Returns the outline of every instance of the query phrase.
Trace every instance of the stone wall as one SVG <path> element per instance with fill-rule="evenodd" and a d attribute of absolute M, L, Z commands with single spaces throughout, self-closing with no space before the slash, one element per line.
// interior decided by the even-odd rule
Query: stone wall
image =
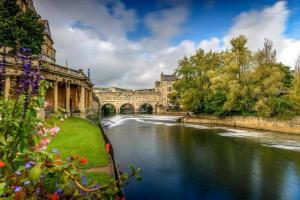
<path fill-rule="evenodd" d="M 256 129 L 270 131 L 287 133 L 300 134 L 300 117 L 295 118 L 290 120 L 281 120 L 268 118 L 252 117 L 225 117 L 203 116 L 193 116 L 186 118 L 188 117 L 183 118 L 184 123 L 185 122 L 196 123 L 211 124 L 226 125 L 237 127 L 251 128 Z"/>

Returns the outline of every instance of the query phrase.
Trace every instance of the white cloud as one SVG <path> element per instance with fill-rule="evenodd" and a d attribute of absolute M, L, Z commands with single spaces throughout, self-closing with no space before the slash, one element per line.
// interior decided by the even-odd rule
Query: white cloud
<path fill-rule="evenodd" d="M 242 34 L 246 35 L 249 40 L 249 47 L 254 50 L 262 47 L 264 38 L 272 39 L 278 51 L 278 58 L 285 64 L 293 65 L 300 49 L 300 41 L 285 37 L 284 32 L 289 12 L 285 2 L 280 2 L 259 11 L 252 11 L 241 13 L 236 19 L 234 24 L 223 38 L 214 37 L 208 40 L 197 41 L 185 40 L 176 45 L 169 45 L 172 39 L 185 31 L 182 25 L 188 18 L 188 10 L 184 7 L 179 6 L 148 13 L 142 20 L 137 16 L 134 10 L 126 8 L 122 2 L 117 0 L 88 0 L 78 0 L 75 5 L 72 0 L 35 0 L 34 2 L 38 11 L 42 16 L 50 21 L 51 30 L 57 52 L 57 62 L 64 65 L 66 59 L 68 59 L 69 66 L 75 68 L 91 69 L 92 80 L 96 85 L 138 88 L 153 87 L 154 82 L 162 71 L 166 73 L 172 73 L 176 69 L 178 60 L 185 55 L 191 55 L 198 48 L 218 50 L 228 47 L 230 38 Z M 150 31 L 150 35 L 138 41 L 129 40 L 127 36 L 129 32 L 137 29 L 142 22 Z"/>
<path fill-rule="evenodd" d="M 219 50 L 223 47 L 221 47 L 221 43 L 220 39 L 219 39 L 215 37 L 214 37 L 209 40 L 203 40 L 199 43 L 198 47 L 204 49 L 206 51 L 215 50 Z"/>
<path fill-rule="evenodd" d="M 268 39 L 272 41 L 277 51 L 277 56 L 278 60 L 285 64 L 289 66 L 294 67 L 295 61 L 300 51 L 300 40 L 296 40 L 285 36 L 285 29 L 287 25 L 287 21 L 290 13 L 288 9 L 285 1 L 279 1 L 272 6 L 268 7 L 258 11 L 256 10 L 241 13 L 236 19 L 235 22 L 226 35 L 222 38 L 223 48 L 230 48 L 230 40 L 234 37 L 236 37 L 242 34 L 246 36 L 248 40 L 248 46 L 251 50 L 255 51 L 258 49 L 263 47 L 264 40 Z M 213 38 L 210 40 L 205 40 L 200 43 L 200 47 L 205 49 L 209 48 L 214 49 L 218 49 L 221 41 L 217 38 Z"/>
<path fill-rule="evenodd" d="M 225 46 L 229 48 L 231 38 L 235 37 L 241 34 L 245 35 L 249 39 L 248 44 L 249 48 L 253 50 L 257 50 L 257 48 L 262 47 L 264 42 L 264 39 L 267 38 L 273 41 L 275 49 L 276 48 L 282 47 L 283 43 L 285 27 L 289 12 L 286 7 L 286 2 L 280 1 L 271 6 L 259 11 L 254 10 L 252 11 L 241 13 L 236 19 L 235 23 L 230 29 L 227 35 L 223 39 Z"/>
<path fill-rule="evenodd" d="M 300 40 L 288 39 L 287 37 L 285 40 L 284 38 L 284 43 L 282 49 L 279 54 L 278 57 L 279 60 L 283 63 L 288 66 L 291 66 L 293 69 L 295 66 L 295 64 L 300 52 Z"/>
<path fill-rule="evenodd" d="M 169 40 L 175 36 L 182 32 L 181 25 L 186 20 L 187 14 L 187 10 L 182 7 L 176 7 L 149 13 L 145 16 L 145 19 L 139 19 L 136 15 L 134 10 L 127 9 L 121 1 L 114 1 L 106 0 L 100 1 L 92 0 L 90 1 L 78 0 L 75 5 L 71 0 L 62 1 L 58 0 L 46 1 L 48 0 L 35 0 L 35 5 L 44 18 L 49 19 L 56 50 L 57 48 L 57 62 L 64 65 L 67 58 L 69 66 L 75 68 L 82 68 L 86 71 L 90 67 L 93 82 L 97 85 L 140 88 L 147 87 L 153 87 L 154 81 L 159 78 L 159 74 L 163 71 L 167 73 L 173 72 L 177 65 L 177 61 L 183 54 L 193 52 L 188 50 L 190 44 L 183 42 L 171 51 L 167 52 L 169 49 Z M 143 22 L 148 27 L 151 35 L 138 41 L 132 41 L 127 38 L 127 34 L 131 31 L 135 30 L 138 24 Z M 85 27 L 76 26 L 76 22 L 80 22 Z"/>

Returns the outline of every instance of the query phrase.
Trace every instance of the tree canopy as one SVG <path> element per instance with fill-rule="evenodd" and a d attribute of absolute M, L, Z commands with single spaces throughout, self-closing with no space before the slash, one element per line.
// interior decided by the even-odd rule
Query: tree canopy
<path fill-rule="evenodd" d="M 28 10 L 23 12 L 16 3 L 16 1 L 8 0 L 0 0 L 0 44 L 10 47 L 14 49 L 21 47 L 28 48 L 32 49 L 32 53 L 37 55 L 41 53 L 41 46 L 43 42 L 43 38 L 44 26 L 40 21 L 40 17 L 32 10 Z"/>
<path fill-rule="evenodd" d="M 180 59 L 176 73 L 179 79 L 174 84 L 175 94 L 171 94 L 185 109 L 198 113 L 212 114 L 220 116 L 223 115 L 252 115 L 268 117 L 298 115 L 300 110 L 300 76 L 299 69 L 294 73 L 286 66 L 276 60 L 276 52 L 271 41 L 265 40 L 263 48 L 255 52 L 250 51 L 247 47 L 247 38 L 242 35 L 231 40 L 231 48 L 223 51 L 216 52 L 212 51 L 206 52 L 202 49 L 198 49 L 192 56 Z"/>

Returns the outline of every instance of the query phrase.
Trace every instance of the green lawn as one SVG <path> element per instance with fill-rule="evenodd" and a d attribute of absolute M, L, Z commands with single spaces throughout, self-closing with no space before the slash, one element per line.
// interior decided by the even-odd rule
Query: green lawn
<path fill-rule="evenodd" d="M 60 153 L 62 158 L 65 158 L 69 156 L 78 155 L 82 156 L 88 159 L 88 163 L 84 167 L 85 169 L 92 168 L 96 168 L 108 165 L 109 161 L 105 149 L 105 144 L 98 127 L 92 123 L 86 120 L 79 118 L 74 117 L 66 119 L 63 123 L 55 119 L 48 119 L 49 124 L 56 124 L 60 129 L 59 133 L 54 137 L 49 146 L 49 150 L 56 148 Z M 100 180 L 103 184 L 103 180 L 106 180 L 110 177 L 106 174 L 102 173 L 96 173 L 90 174 L 87 175 L 91 178 L 93 176 L 96 178 L 93 180 Z"/>

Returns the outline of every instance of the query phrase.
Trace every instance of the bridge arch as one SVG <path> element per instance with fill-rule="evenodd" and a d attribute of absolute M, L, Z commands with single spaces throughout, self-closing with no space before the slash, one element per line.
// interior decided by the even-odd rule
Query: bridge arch
<path fill-rule="evenodd" d="M 114 104 L 110 103 L 104 103 L 103 105 L 102 103 L 100 110 L 101 108 L 101 111 L 102 115 L 106 115 L 115 114 L 117 113 L 117 108 Z"/>
<path fill-rule="evenodd" d="M 139 105 L 137 112 L 140 113 L 149 114 L 153 114 L 155 111 L 155 107 L 149 103 L 143 103 Z"/>
<path fill-rule="evenodd" d="M 121 105 L 120 108 L 120 114 L 130 114 L 135 113 L 135 108 L 133 104 L 127 103 L 125 103 Z"/>

